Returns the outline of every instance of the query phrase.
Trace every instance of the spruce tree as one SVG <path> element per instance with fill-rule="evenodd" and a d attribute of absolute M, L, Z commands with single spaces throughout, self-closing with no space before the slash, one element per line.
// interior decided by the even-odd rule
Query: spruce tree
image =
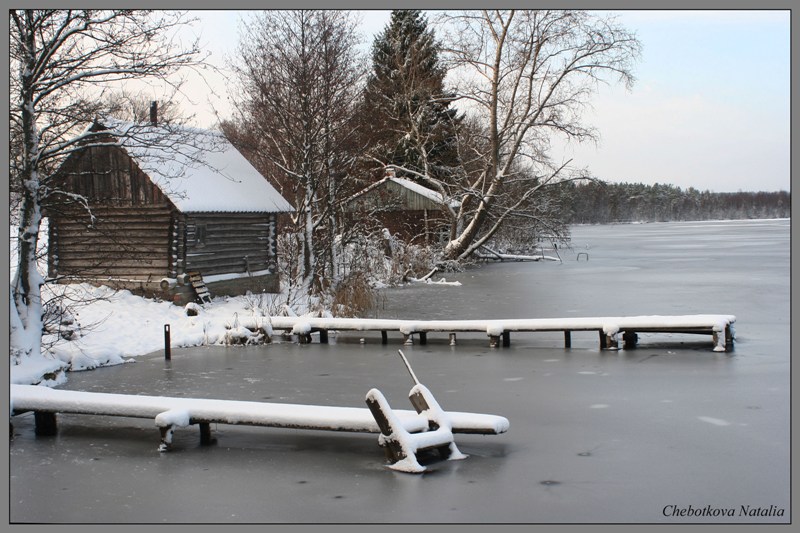
<path fill-rule="evenodd" d="M 387 27 L 374 39 L 372 47 L 372 71 L 368 79 L 364 99 L 365 109 L 364 116 L 372 153 L 375 158 L 386 163 L 405 167 L 438 180 L 447 182 L 448 171 L 456 164 L 455 129 L 460 120 L 455 109 L 451 109 L 452 94 L 447 93 L 444 86 L 446 70 L 441 64 L 439 56 L 440 48 L 421 10 L 393 10 Z"/>

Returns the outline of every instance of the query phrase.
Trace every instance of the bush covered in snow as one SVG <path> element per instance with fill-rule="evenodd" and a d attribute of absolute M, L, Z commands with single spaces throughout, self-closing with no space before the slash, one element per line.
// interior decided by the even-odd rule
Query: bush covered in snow
<path fill-rule="evenodd" d="M 258 302 L 253 302 L 254 307 L 269 309 L 268 315 L 281 314 L 286 306 L 305 308 L 307 313 L 314 316 L 361 317 L 370 311 L 380 307 L 383 297 L 381 289 L 415 280 L 432 272 L 435 267 L 442 271 L 460 268 L 457 262 L 442 263 L 437 252 L 430 247 L 409 244 L 393 236 L 386 229 L 366 235 L 356 235 L 344 244 L 338 238 L 332 247 L 336 254 L 335 272 L 319 273 L 317 282 L 312 288 L 310 296 L 301 282 L 297 265 L 299 241 L 298 235 L 283 233 L 278 241 L 281 278 L 283 282 L 281 295 L 258 295 Z"/>

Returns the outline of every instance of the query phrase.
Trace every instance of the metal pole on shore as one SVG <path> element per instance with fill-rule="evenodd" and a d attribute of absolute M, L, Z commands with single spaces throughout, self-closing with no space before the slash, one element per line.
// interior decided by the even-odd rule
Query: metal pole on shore
<path fill-rule="evenodd" d="M 164 346 L 165 344 L 164 350 L 165 360 L 171 360 L 170 331 L 170 325 L 165 323 L 164 328 Z"/>

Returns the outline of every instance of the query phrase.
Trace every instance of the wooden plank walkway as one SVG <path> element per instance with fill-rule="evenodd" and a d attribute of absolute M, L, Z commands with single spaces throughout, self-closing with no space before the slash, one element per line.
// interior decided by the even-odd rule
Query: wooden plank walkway
<path fill-rule="evenodd" d="M 427 334 L 433 332 L 446 332 L 450 334 L 451 345 L 455 343 L 455 334 L 461 332 L 487 333 L 491 347 L 500 346 L 501 338 L 503 347 L 510 346 L 510 333 L 515 332 L 564 332 L 565 347 L 571 347 L 571 333 L 575 331 L 596 331 L 599 335 L 601 349 L 618 349 L 620 335 L 626 349 L 634 348 L 638 342 L 638 333 L 658 333 L 699 334 L 713 336 L 713 351 L 729 351 L 733 349 L 735 315 L 668 315 L 539 319 L 455 320 L 437 320 L 419 321 L 388 319 L 323 318 L 309 317 L 271 317 L 272 328 L 297 335 L 301 342 L 310 342 L 312 332 L 320 332 L 320 342 L 327 343 L 329 331 L 381 331 L 383 344 L 387 344 L 389 331 L 402 333 L 406 344 L 413 344 L 413 335 L 418 336 L 421 345 L 427 343 Z"/>

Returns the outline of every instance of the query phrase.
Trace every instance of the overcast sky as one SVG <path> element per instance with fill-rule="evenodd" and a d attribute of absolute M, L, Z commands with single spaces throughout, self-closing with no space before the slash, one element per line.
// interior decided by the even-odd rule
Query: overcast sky
<path fill-rule="evenodd" d="M 593 101 L 594 109 L 585 119 L 600 130 L 601 144 L 564 148 L 563 158 L 572 158 L 575 167 L 588 167 L 594 177 L 615 182 L 664 183 L 720 192 L 790 190 L 790 11 L 629 11 L 618 12 L 622 23 L 636 33 L 643 46 L 642 58 L 635 67 L 636 83 L 630 92 L 621 86 L 602 88 Z M 225 54 L 233 55 L 238 41 L 238 19 L 248 13 L 225 11 L 197 11 L 200 21 L 196 27 L 215 64 L 225 66 Z M 216 122 L 210 109 L 215 106 L 226 117 L 225 80 L 210 80 L 220 98 L 214 97 L 202 83 L 192 82 L 191 93 L 199 125 L 210 127 Z M 389 11 L 362 12 L 365 50 L 389 20 Z"/>

